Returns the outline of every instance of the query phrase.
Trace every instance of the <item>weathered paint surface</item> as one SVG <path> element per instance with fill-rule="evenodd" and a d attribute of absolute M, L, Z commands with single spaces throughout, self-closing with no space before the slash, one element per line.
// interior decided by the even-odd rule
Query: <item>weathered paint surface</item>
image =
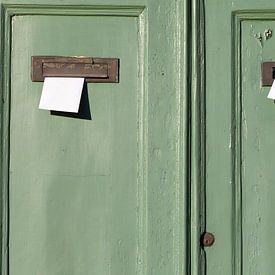
<path fill-rule="evenodd" d="M 3 206 L 2 273 L 16 275 L 104 274 L 123 275 L 137 274 L 164 275 L 171 274 L 182 275 L 188 271 L 187 237 L 187 173 L 186 160 L 187 156 L 186 81 L 185 55 L 187 46 L 184 40 L 185 16 L 184 1 L 149 1 L 113 0 L 110 7 L 110 1 L 67 0 L 23 1 L 6 1 L 2 7 L 2 60 L 4 74 L 0 76 L 2 85 L 2 163 L 1 170 Z M 48 111 L 37 110 L 42 83 L 31 83 L 30 75 L 31 55 L 60 55 L 64 56 L 79 55 L 120 58 L 120 84 L 89 84 L 86 93 L 86 107 L 90 108 L 92 120 L 88 120 L 52 115 Z"/>
<path fill-rule="evenodd" d="M 242 114 L 242 169 L 243 233 L 243 270 L 244 274 L 273 274 L 275 265 L 273 256 L 275 252 L 275 236 L 273 233 L 275 230 L 275 225 L 273 221 L 274 215 L 274 198 L 275 194 L 274 177 L 274 168 L 275 158 L 273 145 L 274 145 L 275 106 L 273 101 L 266 98 L 270 88 L 260 88 L 261 84 L 260 78 L 261 72 L 260 64 L 264 61 L 275 60 L 274 51 L 275 41 L 272 37 L 267 40 L 265 34 L 266 30 L 275 28 L 275 23 L 263 20 L 259 23 L 252 20 L 248 20 L 242 23 L 242 103 L 243 107 Z M 262 46 L 255 42 L 254 32 L 263 34 Z"/>
<path fill-rule="evenodd" d="M 225 274 L 233 274 L 238 275 L 245 274 L 262 275 L 273 274 L 275 267 L 274 256 L 274 197 L 275 193 L 274 180 L 274 138 L 275 106 L 273 102 L 266 98 L 269 88 L 261 88 L 261 62 L 275 60 L 274 50 L 275 44 L 274 37 L 269 34 L 271 30 L 274 35 L 275 25 L 274 3 L 269 1 L 223 1 L 211 0 L 206 2 L 206 116 L 207 120 L 206 129 L 206 216 L 207 230 L 215 234 L 216 240 L 214 247 L 206 249 L 207 273 L 212 275 Z"/>
<path fill-rule="evenodd" d="M 137 142 L 138 130 L 136 126 L 138 120 L 137 111 L 140 92 L 137 88 L 138 66 L 137 54 L 137 18 L 126 18 L 116 20 L 112 17 L 105 18 L 101 17 L 39 16 L 26 16 L 14 16 L 12 23 L 12 44 L 10 140 L 10 274 L 107 274 L 111 272 L 119 274 L 131 274 L 135 272 L 137 232 L 136 223 L 140 213 L 136 211 L 137 185 L 137 161 L 138 151 Z M 92 120 L 77 119 L 53 115 L 46 111 L 37 110 L 42 84 L 30 82 L 30 56 L 39 54 L 68 56 L 75 55 L 118 56 L 121 60 L 121 82 L 117 85 L 88 85 L 88 96 L 85 100 L 91 113 Z M 122 45 L 120 41 L 130 40 L 129 45 Z M 112 33 L 113 44 L 109 41 Z"/>

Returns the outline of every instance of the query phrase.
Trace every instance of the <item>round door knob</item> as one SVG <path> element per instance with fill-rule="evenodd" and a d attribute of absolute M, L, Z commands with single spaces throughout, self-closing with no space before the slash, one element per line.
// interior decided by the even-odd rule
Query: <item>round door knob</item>
<path fill-rule="evenodd" d="M 215 241 L 215 237 L 212 233 L 206 232 L 203 235 L 202 233 L 201 242 L 202 246 L 205 247 L 209 247 L 213 245 Z"/>

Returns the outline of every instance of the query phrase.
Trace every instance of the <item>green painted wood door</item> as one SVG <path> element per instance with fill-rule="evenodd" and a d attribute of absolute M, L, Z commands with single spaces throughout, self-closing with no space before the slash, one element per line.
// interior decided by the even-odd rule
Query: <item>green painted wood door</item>
<path fill-rule="evenodd" d="M 216 242 L 214 246 L 205 250 L 206 256 L 206 274 L 217 275 L 223 274 L 248 275 L 269 275 L 274 274 L 275 267 L 274 254 L 275 235 L 274 210 L 275 186 L 274 174 L 275 152 L 274 148 L 275 122 L 275 105 L 267 96 L 270 88 L 263 88 L 261 82 L 261 63 L 265 61 L 275 61 L 275 36 L 274 38 L 275 24 L 274 1 L 221 1 L 209 0 L 205 5 L 205 59 L 206 63 L 205 100 L 205 143 L 206 229 L 216 235 Z"/>
<path fill-rule="evenodd" d="M 1 266 L 3 275 L 135 275 L 165 275 L 169 274 L 182 275 L 188 273 L 187 228 L 186 223 L 188 211 L 186 161 L 187 144 L 186 55 L 185 30 L 186 10 L 184 1 L 126 0 L 99 1 L 83 0 L 8 1 L 1 1 L 1 108 L 1 162 L 1 189 L 2 217 Z M 118 84 L 88 84 L 83 92 L 82 105 L 84 113 L 76 117 L 39 110 L 38 106 L 43 83 L 32 83 L 31 78 L 31 55 L 111 57 L 120 58 L 120 80 Z"/>

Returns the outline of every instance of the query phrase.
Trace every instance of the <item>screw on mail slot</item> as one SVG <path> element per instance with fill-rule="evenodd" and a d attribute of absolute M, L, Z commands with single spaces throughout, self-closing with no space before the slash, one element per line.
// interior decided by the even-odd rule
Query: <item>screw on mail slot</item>
<path fill-rule="evenodd" d="M 80 77 L 85 78 L 85 82 L 102 83 L 117 83 L 119 80 L 119 59 L 115 58 L 102 58 L 80 57 L 67 57 L 45 56 L 32 56 L 32 81 L 37 82 L 43 82 L 45 77 Z"/>

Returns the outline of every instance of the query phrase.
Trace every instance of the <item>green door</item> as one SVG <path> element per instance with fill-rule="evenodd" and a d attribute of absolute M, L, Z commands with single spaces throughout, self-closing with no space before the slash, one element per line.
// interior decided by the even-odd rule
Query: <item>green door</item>
<path fill-rule="evenodd" d="M 274 256 L 275 250 L 275 215 L 274 211 L 275 203 L 275 180 L 274 175 L 275 153 L 274 145 L 275 127 L 275 103 L 267 97 L 270 87 L 262 87 L 261 63 L 267 61 L 275 61 L 275 6 L 273 1 L 221 1 L 209 0 L 205 5 L 205 58 L 206 62 L 205 101 L 205 119 L 206 123 L 205 138 L 206 229 L 214 234 L 217 240 L 211 248 L 205 248 L 206 258 L 206 274 L 213 275 L 227 274 L 244 275 L 269 275 L 274 274 L 275 266 Z"/>
<path fill-rule="evenodd" d="M 184 41 L 186 13 L 184 1 L 161 1 L 157 0 L 67 1 L 60 0 L 28 1 L 17 0 L 1 4 L 2 17 L 1 76 L 1 131 L 2 135 L 1 148 L 2 257 L 1 266 L 3 275 L 146 275 L 184 275 L 188 269 L 187 237 L 186 162 L 187 122 L 185 118 L 186 110 L 186 87 L 185 52 L 187 47 Z M 88 84 L 83 91 L 81 113 L 75 116 L 38 109 L 43 83 L 31 82 L 31 56 L 51 56 L 66 56 L 111 57 L 120 59 L 119 83 L 108 83 Z"/>

